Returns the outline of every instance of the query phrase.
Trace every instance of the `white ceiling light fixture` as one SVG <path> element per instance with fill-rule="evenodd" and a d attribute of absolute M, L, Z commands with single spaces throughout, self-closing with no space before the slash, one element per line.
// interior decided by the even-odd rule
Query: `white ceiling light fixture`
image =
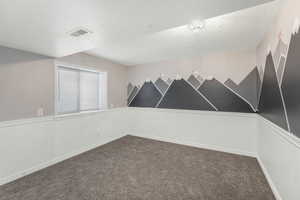
<path fill-rule="evenodd" d="M 188 25 L 188 28 L 193 32 L 199 32 L 203 29 L 204 29 L 206 24 L 204 20 L 196 20 L 192 22 Z"/>

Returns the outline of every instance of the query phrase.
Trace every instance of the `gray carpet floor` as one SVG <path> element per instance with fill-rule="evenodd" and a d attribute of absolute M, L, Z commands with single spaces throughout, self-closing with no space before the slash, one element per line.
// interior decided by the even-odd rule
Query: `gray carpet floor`
<path fill-rule="evenodd" d="M 57 164 L 0 187 L 0 200 L 271 200 L 275 199 L 256 159 L 248 157 L 168 143 L 131 136 L 126 136 L 90 151 Z"/>

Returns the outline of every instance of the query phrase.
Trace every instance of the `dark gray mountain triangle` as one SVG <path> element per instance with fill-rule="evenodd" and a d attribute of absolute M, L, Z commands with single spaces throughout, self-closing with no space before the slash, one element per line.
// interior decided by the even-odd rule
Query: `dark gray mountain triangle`
<path fill-rule="evenodd" d="M 199 80 L 201 84 L 205 81 L 203 77 L 199 75 L 196 76 L 197 80 Z"/>
<path fill-rule="evenodd" d="M 170 85 L 171 84 L 173 80 L 169 78 L 168 78 L 166 82 Z"/>
<path fill-rule="evenodd" d="M 187 81 L 195 88 L 198 89 L 198 88 L 201 84 L 201 82 L 193 75 L 191 75 L 188 79 Z"/>
<path fill-rule="evenodd" d="M 158 108 L 182 109 L 197 110 L 206 110 L 213 111 L 215 110 L 213 106 L 209 104 L 209 102 L 200 94 L 187 82 L 183 79 L 179 80 L 174 80 L 170 86 L 168 90 L 158 106 Z"/>
<path fill-rule="evenodd" d="M 128 95 L 127 103 L 129 106 L 129 104 L 137 93 L 139 89 L 137 86 L 134 86 L 129 96 Z"/>
<path fill-rule="evenodd" d="M 156 87 L 164 94 L 169 86 L 165 81 L 160 78 L 158 78 L 155 82 Z"/>
<path fill-rule="evenodd" d="M 202 84 L 198 90 L 204 95 L 206 96 L 211 103 L 217 107 L 219 111 L 238 112 L 253 112 L 253 111 L 250 105 L 237 95 L 229 89 L 222 84 L 222 83 L 215 79 L 211 79 L 213 80 L 207 80 Z"/>
<path fill-rule="evenodd" d="M 162 96 L 161 94 L 152 82 L 145 82 L 142 87 L 132 101 L 129 106 L 132 107 L 155 107 L 157 103 L 158 103 Z"/>
<path fill-rule="evenodd" d="M 300 88 L 299 90 L 300 84 L 300 58 L 299 54 L 300 50 L 300 32 L 292 35 L 289 48 L 288 55 L 287 55 L 285 67 L 281 86 L 286 108 L 288 118 L 291 132 L 300 138 Z"/>
<path fill-rule="evenodd" d="M 286 58 L 283 56 L 281 56 L 280 59 L 277 71 L 277 75 L 279 82 L 280 86 L 281 85 L 283 73 L 284 73 L 284 69 Z"/>
<path fill-rule="evenodd" d="M 239 94 L 249 101 L 253 106 L 253 107 L 257 108 L 258 107 L 259 95 L 259 90 L 261 85 L 261 81 L 259 75 L 258 69 L 256 66 L 246 77 L 246 78 L 242 80 L 238 86 L 238 94 Z"/>
<path fill-rule="evenodd" d="M 228 78 L 224 83 L 224 84 L 236 92 L 238 92 L 238 84 L 235 83 L 232 79 Z"/>
<path fill-rule="evenodd" d="M 276 49 L 274 53 L 274 65 L 277 67 L 278 66 L 280 62 L 280 58 L 282 55 L 285 56 L 287 55 L 288 47 L 288 45 L 284 43 L 281 39 L 279 39 Z"/>
<path fill-rule="evenodd" d="M 287 130 L 288 129 L 287 122 L 285 115 L 283 100 L 282 99 L 278 82 L 275 69 L 274 64 L 271 53 L 267 56 L 265 67 L 265 70 L 264 75 L 260 98 L 258 110 L 259 110 L 259 114 L 269 120 L 281 127 Z"/>

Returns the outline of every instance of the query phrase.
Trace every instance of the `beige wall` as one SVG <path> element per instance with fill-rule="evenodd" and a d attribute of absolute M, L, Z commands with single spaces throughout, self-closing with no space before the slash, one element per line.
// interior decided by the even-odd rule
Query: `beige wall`
<path fill-rule="evenodd" d="M 51 115 L 54 111 L 54 81 L 53 60 L 47 57 L 4 47 L 0 47 L 0 121 L 11 120 L 36 116 L 39 108 L 42 107 L 45 115 Z"/>
<path fill-rule="evenodd" d="M 55 60 L 59 63 L 60 62 L 68 65 L 68 64 L 77 66 L 93 68 L 97 70 L 107 72 L 108 78 L 108 107 L 119 107 L 126 106 L 126 101 L 127 95 L 126 97 L 127 75 L 127 67 L 123 65 L 117 64 L 107 60 L 88 55 L 89 54 L 80 53 L 58 59 Z"/>
<path fill-rule="evenodd" d="M 223 82 L 229 78 L 233 79 L 237 84 L 255 67 L 256 61 L 255 51 L 233 52 L 228 52 L 209 54 L 208 55 L 176 60 L 167 61 L 130 67 L 128 73 L 129 81 L 135 84 L 142 84 L 147 78 L 154 81 L 163 73 L 167 79 L 169 77 L 175 79 L 177 74 L 184 78 L 188 78 L 194 71 L 198 71 L 201 76 L 205 78 L 205 77 L 212 76 Z"/>
<path fill-rule="evenodd" d="M 38 116 L 38 111 L 41 107 L 44 111 L 44 115 L 54 115 L 55 81 L 54 71 L 55 69 L 55 62 L 60 61 L 71 65 L 92 67 L 108 73 L 108 104 L 110 107 L 111 103 L 115 107 L 125 106 L 126 99 L 127 67 L 107 61 L 107 60 L 83 54 L 77 54 L 55 60 L 55 59 L 27 52 L 0 46 L 0 121 L 12 120 L 36 117 Z"/>

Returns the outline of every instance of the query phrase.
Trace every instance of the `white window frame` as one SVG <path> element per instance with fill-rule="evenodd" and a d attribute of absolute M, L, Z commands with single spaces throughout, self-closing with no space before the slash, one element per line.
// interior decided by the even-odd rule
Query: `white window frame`
<path fill-rule="evenodd" d="M 93 112 L 102 111 L 107 109 L 107 72 L 95 70 L 93 67 L 78 66 L 73 65 L 57 62 L 56 61 L 54 70 L 55 78 L 55 96 L 54 100 L 55 104 L 54 103 L 55 111 L 55 115 L 63 115 L 76 114 Z M 59 68 L 65 68 L 66 70 L 70 70 L 88 72 L 96 73 L 103 76 L 103 81 L 102 79 L 103 88 L 102 86 L 103 91 L 100 92 L 100 80 L 98 77 L 99 84 L 98 91 L 98 108 L 96 109 L 80 110 L 80 89 L 78 89 L 79 93 L 78 97 L 78 101 L 77 110 L 73 112 L 64 112 L 66 113 L 59 112 L 59 79 L 58 74 Z M 104 101 L 102 103 L 102 107 L 99 107 L 100 105 L 100 101 Z M 79 79 L 79 88 L 80 86 L 80 81 Z M 80 79 L 80 76 L 78 78 Z"/>

